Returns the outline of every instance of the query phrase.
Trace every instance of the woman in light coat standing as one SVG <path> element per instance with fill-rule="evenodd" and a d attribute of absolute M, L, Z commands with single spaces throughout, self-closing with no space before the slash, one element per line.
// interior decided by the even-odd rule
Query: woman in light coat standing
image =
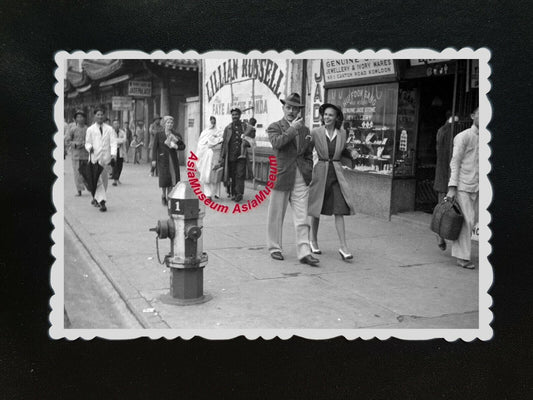
<path fill-rule="evenodd" d="M 340 244 L 339 253 L 343 260 L 352 260 L 353 256 L 349 251 L 346 241 L 344 219 L 344 215 L 355 214 L 355 206 L 348 182 L 344 176 L 340 160 L 342 155 L 348 155 L 353 158 L 357 156 L 355 150 L 346 150 L 346 132 L 342 129 L 343 113 L 336 105 L 325 103 L 319 109 L 323 126 L 311 130 L 312 143 L 315 147 L 318 156 L 318 160 L 313 169 L 312 180 L 309 189 L 309 196 L 308 213 L 311 219 L 311 249 L 314 254 L 321 254 L 317 240 L 320 215 L 335 215 L 335 224 Z"/>

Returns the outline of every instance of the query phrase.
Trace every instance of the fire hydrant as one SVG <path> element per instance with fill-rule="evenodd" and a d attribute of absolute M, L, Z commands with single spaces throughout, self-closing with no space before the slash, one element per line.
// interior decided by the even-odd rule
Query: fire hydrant
<path fill-rule="evenodd" d="M 210 300 L 210 296 L 203 294 L 203 270 L 208 260 L 208 256 L 203 250 L 203 240 L 202 236 L 203 220 L 205 213 L 204 205 L 199 200 L 192 190 L 189 184 L 185 182 L 179 182 L 172 190 L 169 196 L 168 206 L 169 220 L 158 220 L 158 226 L 149 230 L 157 233 L 157 239 L 170 239 L 170 252 L 164 257 L 164 262 L 170 270 L 170 302 L 180 305 L 197 304 Z"/>

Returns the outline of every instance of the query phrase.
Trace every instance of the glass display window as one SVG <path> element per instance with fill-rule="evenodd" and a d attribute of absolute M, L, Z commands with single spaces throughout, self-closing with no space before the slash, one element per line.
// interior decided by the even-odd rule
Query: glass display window
<path fill-rule="evenodd" d="M 344 115 L 344 122 L 343 126 L 348 135 L 348 147 L 357 151 L 357 157 L 350 162 L 353 170 L 374 174 L 393 176 L 394 158 L 397 125 L 398 95 L 398 83 L 386 83 L 353 87 L 329 89 L 327 93 L 327 101 L 340 107 Z"/>

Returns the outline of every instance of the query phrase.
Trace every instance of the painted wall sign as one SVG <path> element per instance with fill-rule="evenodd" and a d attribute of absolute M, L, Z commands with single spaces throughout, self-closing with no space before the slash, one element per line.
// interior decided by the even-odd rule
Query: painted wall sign
<path fill-rule="evenodd" d="M 280 99 L 284 98 L 287 85 L 287 76 L 288 60 L 252 59 L 204 59 L 203 96 L 206 103 L 203 113 L 204 128 L 209 126 L 209 118 L 214 115 L 217 120 L 217 125 L 221 130 L 231 122 L 231 115 L 230 110 L 235 107 L 240 108 L 243 112 L 241 119 L 246 121 L 253 117 L 257 120 L 256 131 L 256 142 L 258 146 L 270 147 L 266 130 L 269 124 L 282 118 L 283 114 Z"/>
<path fill-rule="evenodd" d="M 152 83 L 149 81 L 129 81 L 128 84 L 128 95 L 130 96 L 151 97 L 152 93 Z"/>
<path fill-rule="evenodd" d="M 327 59 L 323 61 L 324 67 L 325 80 L 327 83 L 352 80 L 380 76 L 395 75 L 395 69 L 393 59 Z"/>

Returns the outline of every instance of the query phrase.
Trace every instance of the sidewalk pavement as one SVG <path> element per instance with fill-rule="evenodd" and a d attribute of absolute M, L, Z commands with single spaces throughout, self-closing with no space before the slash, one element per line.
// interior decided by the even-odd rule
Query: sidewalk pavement
<path fill-rule="evenodd" d="M 301 264 L 296 258 L 291 211 L 288 207 L 283 233 L 285 262 L 272 260 L 265 245 L 267 202 L 247 213 L 239 214 L 221 214 L 207 208 L 204 220 L 204 250 L 208 253 L 209 261 L 204 271 L 204 291 L 213 297 L 211 301 L 191 306 L 168 305 L 160 300 L 169 292 L 169 270 L 157 262 L 155 234 L 149 231 L 160 219 L 168 219 L 167 208 L 161 205 L 157 178 L 149 176 L 149 165 L 125 163 L 120 186 L 108 186 L 108 212 L 102 213 L 90 204 L 91 195 L 84 191 L 82 197 L 76 197 L 71 164 L 68 158 L 65 162 L 65 220 L 88 251 L 142 325 L 147 328 L 216 329 L 277 329 L 432 328 L 478 328 L 478 293 L 479 269 L 468 270 L 457 267 L 448 250 L 443 252 L 438 248 L 435 235 L 427 228 L 396 219 L 390 222 L 359 214 L 345 218 L 348 244 L 355 258 L 351 263 L 343 262 L 338 253 L 338 242 L 333 217 L 323 217 L 320 222 L 319 243 L 322 252 L 318 269 Z M 169 240 L 159 240 L 161 259 L 169 250 Z M 252 199 L 256 192 L 248 183 L 243 200 Z M 226 199 L 224 191 L 222 202 L 232 210 L 234 202 Z M 477 253 L 477 242 L 472 252 Z"/>

